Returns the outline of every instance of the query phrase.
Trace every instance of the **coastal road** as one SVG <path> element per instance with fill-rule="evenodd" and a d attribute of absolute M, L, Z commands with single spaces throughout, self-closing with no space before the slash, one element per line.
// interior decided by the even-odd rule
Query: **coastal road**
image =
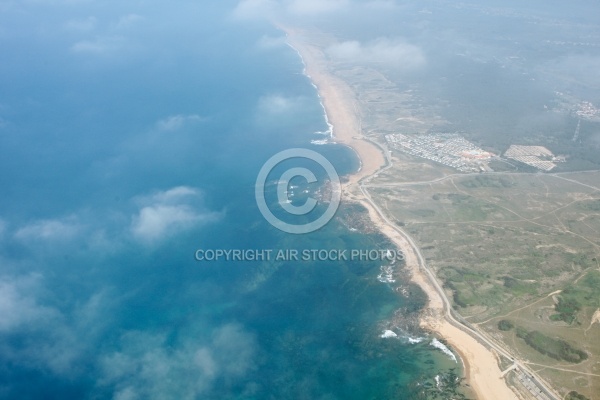
<path fill-rule="evenodd" d="M 408 186 L 423 185 L 429 185 L 442 182 L 449 179 L 458 178 L 463 178 L 471 176 L 513 176 L 517 175 L 524 176 L 546 176 L 567 181 L 573 183 L 592 189 L 596 191 L 600 191 L 600 188 L 572 179 L 567 178 L 565 175 L 574 174 L 566 172 L 557 173 L 527 172 L 487 172 L 483 173 L 479 172 L 471 172 L 469 173 L 455 173 L 443 176 L 432 180 L 422 181 L 391 183 L 369 184 L 368 187 L 379 187 L 383 188 Z M 378 174 L 391 167 L 391 162 L 389 156 L 385 158 L 388 160 L 388 165 L 375 173 Z M 591 171 L 585 171 L 586 173 L 593 172 L 600 172 L 600 170 L 595 170 Z M 370 180 L 373 176 L 364 179 L 364 183 Z"/>
<path fill-rule="evenodd" d="M 535 384 L 549 399 L 556 400 L 562 398 L 558 395 L 534 372 L 497 343 L 491 340 L 478 330 L 460 321 L 461 317 L 456 318 L 455 313 L 445 292 L 439 283 L 434 274 L 426 264 L 425 260 L 419 248 L 408 234 L 390 220 L 373 200 L 364 183 L 359 183 L 359 187 L 364 197 L 372 207 L 379 215 L 381 219 L 403 237 L 410 245 L 417 256 L 420 269 L 425 272 L 433 286 L 439 294 L 443 302 L 444 312 L 446 320 L 454 326 L 468 333 L 485 346 L 494 350 L 514 363 L 516 369 L 522 371 L 529 378 L 531 383 Z M 370 177 L 363 180 L 362 182 L 368 181 Z M 389 162 L 387 168 L 391 166 Z"/>

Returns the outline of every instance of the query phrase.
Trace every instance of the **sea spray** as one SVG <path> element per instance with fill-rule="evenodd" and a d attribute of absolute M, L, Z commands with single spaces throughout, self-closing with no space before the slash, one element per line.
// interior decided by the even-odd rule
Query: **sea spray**
<path fill-rule="evenodd" d="M 431 342 L 430 345 L 440 350 L 447 355 L 455 362 L 457 362 L 457 358 L 456 357 L 448 347 L 438 340 L 439 339 L 434 338 Z"/>

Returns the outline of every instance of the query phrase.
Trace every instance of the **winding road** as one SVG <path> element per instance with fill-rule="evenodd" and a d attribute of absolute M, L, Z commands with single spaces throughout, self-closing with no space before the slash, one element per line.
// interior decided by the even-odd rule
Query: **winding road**
<path fill-rule="evenodd" d="M 479 330 L 471 326 L 458 315 L 452 308 L 451 303 L 443 289 L 432 271 L 427 265 L 423 256 L 419 248 L 410 236 L 406 232 L 391 221 L 374 201 L 367 189 L 369 187 L 366 183 L 373 177 L 392 166 L 391 158 L 388 151 L 379 144 L 373 142 L 383 149 L 387 161 L 387 165 L 372 175 L 363 179 L 359 183 L 359 187 L 364 197 L 385 223 L 399 234 L 409 243 L 417 257 L 420 269 L 427 275 L 431 283 L 439 294 L 443 302 L 444 310 L 444 316 L 449 323 L 469 334 L 489 349 L 492 349 L 509 360 L 513 361 L 514 369 L 520 370 L 526 374 L 536 386 L 540 388 L 549 399 L 558 400 L 562 399 L 556 392 L 533 371 L 525 365 L 523 361 L 516 359 L 511 353 L 494 341 L 487 337 Z M 447 179 L 448 177 L 437 179 L 436 181 Z"/>

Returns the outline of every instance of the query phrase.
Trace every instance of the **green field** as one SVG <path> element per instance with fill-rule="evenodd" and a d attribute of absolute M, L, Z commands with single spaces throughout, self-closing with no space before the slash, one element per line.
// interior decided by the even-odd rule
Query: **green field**
<path fill-rule="evenodd" d="M 571 173 L 562 175 L 540 174 L 485 174 L 459 175 L 438 169 L 436 174 L 424 167 L 425 178 L 418 178 L 412 164 L 419 162 L 401 154 L 394 166 L 369 183 L 369 192 L 387 215 L 415 239 L 429 265 L 436 273 L 455 309 L 471 323 L 479 326 L 493 337 L 502 341 L 521 358 L 528 362 L 565 395 L 573 391 L 592 399 L 600 389 L 600 250 L 600 173 Z M 394 184 L 393 176 L 404 176 Z"/>

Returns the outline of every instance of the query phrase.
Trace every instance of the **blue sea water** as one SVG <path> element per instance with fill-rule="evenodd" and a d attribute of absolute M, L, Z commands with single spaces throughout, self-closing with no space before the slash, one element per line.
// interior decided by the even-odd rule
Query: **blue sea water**
<path fill-rule="evenodd" d="M 422 292 L 406 283 L 409 297 L 399 295 L 392 284 L 379 282 L 381 261 L 196 261 L 197 249 L 361 249 L 386 248 L 382 237 L 348 229 L 346 221 L 359 211 L 345 202 L 335 218 L 321 230 L 305 235 L 289 235 L 275 229 L 260 215 L 254 196 L 256 175 L 265 161 L 279 151 L 295 147 L 314 149 L 328 158 L 342 176 L 359 167 L 353 152 L 343 146 L 310 144 L 327 128 L 317 93 L 303 73 L 298 55 L 286 46 L 262 46 L 260 38 L 282 36 L 267 25 L 240 25 L 232 21 L 225 6 L 202 6 L 185 2 L 175 8 L 88 5 L 86 9 L 63 5 L 58 11 L 42 3 L 4 6 L 2 52 L 8 55 L 0 65 L 0 320 L 0 399 L 112 399 L 346 399 L 423 398 L 423 388 L 435 385 L 434 377 L 460 367 L 426 340 L 411 344 L 407 337 L 417 335 L 407 320 L 426 303 Z M 381 339 L 382 330 L 392 328 L 400 337 Z M 397 309 L 407 316 L 395 326 L 391 323 Z"/>

